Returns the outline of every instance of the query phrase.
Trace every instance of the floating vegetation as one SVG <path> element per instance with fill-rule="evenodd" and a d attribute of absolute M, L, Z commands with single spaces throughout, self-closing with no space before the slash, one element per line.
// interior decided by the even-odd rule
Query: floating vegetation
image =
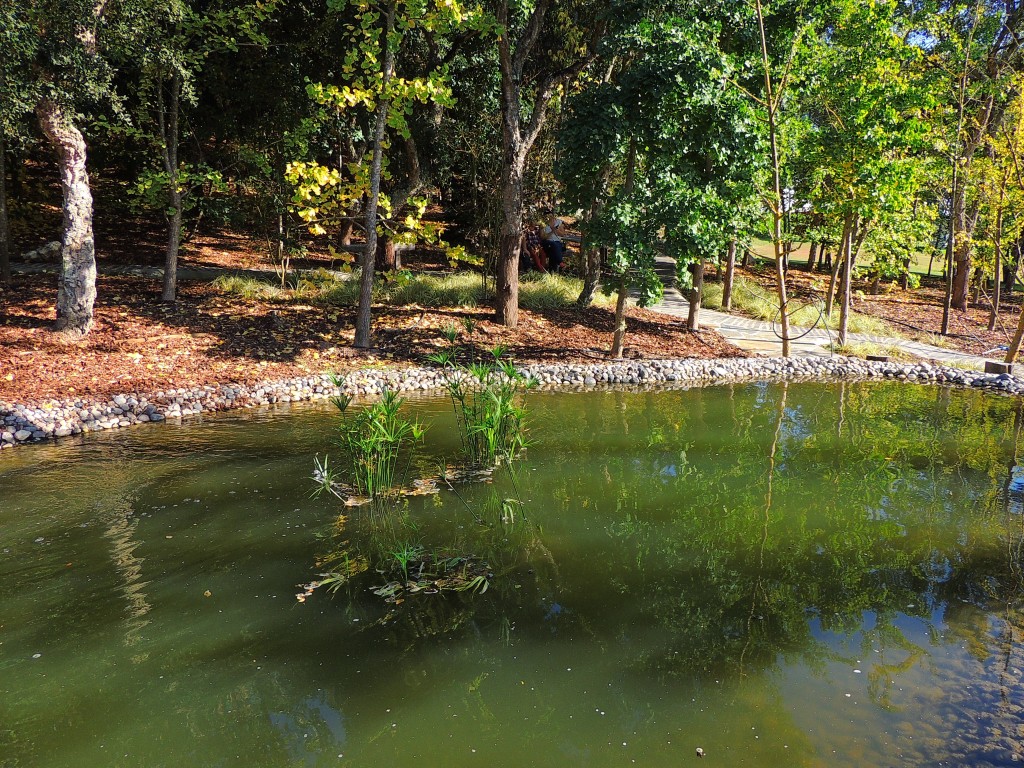
<path fill-rule="evenodd" d="M 349 415 L 347 411 L 352 399 L 345 394 L 332 399 L 342 416 L 339 428 L 339 444 L 342 451 L 343 462 L 341 472 L 330 465 L 327 457 L 322 461 L 315 459 L 314 481 L 319 485 L 317 493 L 327 491 L 342 499 L 348 506 L 357 506 L 396 491 L 398 469 L 404 448 L 407 452 L 406 471 L 411 460 L 411 445 L 422 441 L 425 430 L 419 422 L 404 418 L 399 412 L 405 400 L 389 390 L 385 390 L 379 400 L 368 407 Z M 344 379 L 334 378 L 335 385 L 341 387 Z"/>
<path fill-rule="evenodd" d="M 449 349 L 427 358 L 441 367 L 459 427 L 465 459 L 470 467 L 493 467 L 502 461 L 511 462 L 526 446 L 525 410 L 520 401 L 523 394 L 536 385 L 536 381 L 521 374 L 510 361 L 502 359 L 505 349 L 499 345 L 491 351 L 492 360 L 484 363 L 476 362 L 467 365 L 458 362 L 457 329 L 453 326 L 444 333 L 450 344 Z"/>
<path fill-rule="evenodd" d="M 472 556 L 448 556 L 426 553 L 420 547 L 418 551 L 394 553 L 402 578 L 390 580 L 384 584 L 372 587 L 371 591 L 389 603 L 400 604 L 409 596 L 416 594 L 439 594 L 446 591 L 469 592 L 481 594 L 487 591 L 492 574 L 486 562 Z"/>
<path fill-rule="evenodd" d="M 494 575 L 486 562 L 474 556 L 453 556 L 428 552 L 421 545 L 406 544 L 391 552 L 391 559 L 387 567 L 378 571 L 381 575 L 393 577 L 383 584 L 370 587 L 370 591 L 392 604 L 401 604 L 408 596 L 417 594 L 432 595 L 448 592 L 469 592 L 479 594 L 486 592 Z M 297 602 L 305 602 L 317 589 L 324 588 L 331 592 L 336 591 L 346 584 L 356 575 L 366 570 L 365 560 L 344 562 L 345 567 L 335 572 L 320 574 L 320 578 L 299 586 L 302 591 L 296 594 Z"/>

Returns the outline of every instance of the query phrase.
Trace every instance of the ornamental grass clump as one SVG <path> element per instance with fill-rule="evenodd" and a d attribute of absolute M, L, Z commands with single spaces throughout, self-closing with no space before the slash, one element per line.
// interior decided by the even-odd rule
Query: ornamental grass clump
<path fill-rule="evenodd" d="M 441 366 L 456 417 L 466 461 L 470 467 L 492 467 L 503 461 L 509 462 L 526 447 L 525 409 L 521 403 L 521 396 L 537 382 L 520 373 L 510 361 L 500 359 L 505 351 L 501 346 L 492 349 L 492 361 L 463 364 L 458 362 L 453 328 L 450 349 L 431 356 L 429 360 Z"/>
<path fill-rule="evenodd" d="M 411 461 L 413 444 L 421 442 L 425 431 L 423 426 L 416 421 L 405 418 L 399 412 L 405 401 L 390 390 L 385 390 L 380 400 L 370 406 L 351 414 L 347 412 L 352 399 L 344 394 L 332 399 L 342 416 L 338 434 L 343 463 L 342 478 L 358 496 L 375 499 L 395 491 L 399 465 L 404 453 L 406 471 Z M 337 477 L 325 460 L 318 467 L 317 475 L 322 489 L 333 491 Z M 340 386 L 342 380 L 335 380 L 335 385 Z"/>

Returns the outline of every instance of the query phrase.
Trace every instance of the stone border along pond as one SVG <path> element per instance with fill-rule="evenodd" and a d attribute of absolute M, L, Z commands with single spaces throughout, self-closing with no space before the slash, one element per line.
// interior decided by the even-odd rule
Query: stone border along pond
<path fill-rule="evenodd" d="M 698 386 L 757 380 L 854 380 L 891 379 L 985 389 L 1011 395 L 1024 395 L 1024 379 L 1008 374 L 987 374 L 927 363 L 870 362 L 856 358 L 834 357 L 830 358 L 755 358 L 624 361 L 588 364 L 532 364 L 518 369 L 538 379 L 541 389 L 579 390 L 620 385 L 656 385 L 664 383 Z M 0 450 L 27 443 L 190 416 L 200 413 L 274 404 L 327 399 L 342 392 L 332 384 L 329 373 L 252 385 L 228 384 L 159 391 L 151 395 L 117 395 L 109 402 L 88 402 L 78 399 L 23 404 L 0 401 Z M 349 373 L 342 391 L 353 396 L 379 394 L 385 387 L 400 392 L 441 390 L 445 383 L 437 368 L 408 368 L 404 369 L 370 369 Z"/>

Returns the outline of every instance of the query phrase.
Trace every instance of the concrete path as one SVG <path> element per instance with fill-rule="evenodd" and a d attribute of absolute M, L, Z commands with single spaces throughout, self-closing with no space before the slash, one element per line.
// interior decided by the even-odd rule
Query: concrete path
<path fill-rule="evenodd" d="M 771 323 L 733 314 L 701 308 L 699 318 L 701 327 L 717 330 L 728 340 L 745 351 L 762 356 L 782 356 L 782 341 L 776 334 Z M 909 340 L 865 334 L 850 334 L 849 339 L 855 342 L 867 342 L 890 347 L 897 347 L 914 356 L 943 364 L 982 369 L 986 358 L 941 348 Z M 802 328 L 790 328 L 792 356 L 807 357 L 830 357 L 829 345 L 835 340 L 835 333 L 819 328 L 809 331 Z M 649 309 L 685 319 L 689 316 L 689 302 L 675 286 L 666 288 L 663 300 Z M 659 273 L 670 272 L 662 278 L 675 274 L 672 263 L 666 260 L 666 264 L 659 263 Z M 799 339 L 791 338 L 805 334 Z"/>

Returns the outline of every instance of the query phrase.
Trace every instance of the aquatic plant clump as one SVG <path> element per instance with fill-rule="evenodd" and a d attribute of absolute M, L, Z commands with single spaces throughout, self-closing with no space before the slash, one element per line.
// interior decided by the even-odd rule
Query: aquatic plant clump
<path fill-rule="evenodd" d="M 500 359 L 504 352 L 502 347 L 495 347 L 491 352 L 493 360 L 485 363 L 460 364 L 457 360 L 455 343 L 456 333 L 453 328 L 449 337 L 452 348 L 428 358 L 441 366 L 449 394 L 454 408 L 465 457 L 469 465 L 475 467 L 492 467 L 502 461 L 509 462 L 526 447 L 525 409 L 521 402 L 521 396 L 537 382 L 521 374 L 510 361 Z"/>
<path fill-rule="evenodd" d="M 358 496 L 375 499 L 395 490 L 400 460 L 404 452 L 413 444 L 422 441 L 425 429 L 419 422 L 405 418 L 399 412 L 405 401 L 392 391 L 385 390 L 380 400 L 368 407 L 351 414 L 347 411 L 352 399 L 345 394 L 331 399 L 341 414 L 338 436 L 343 458 L 343 476 L 339 477 L 325 458 L 323 462 L 317 462 L 317 469 L 314 475 L 323 490 L 328 490 L 338 495 L 336 489 L 340 481 L 347 483 Z M 411 459 L 411 452 L 406 453 L 406 469 Z M 341 380 L 335 382 L 340 388 Z"/>

